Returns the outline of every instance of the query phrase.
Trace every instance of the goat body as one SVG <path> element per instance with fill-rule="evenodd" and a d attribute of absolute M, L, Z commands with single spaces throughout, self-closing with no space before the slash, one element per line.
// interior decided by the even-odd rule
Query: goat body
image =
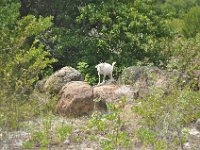
<path fill-rule="evenodd" d="M 99 80 L 98 84 L 100 84 L 100 75 L 103 75 L 103 82 L 105 82 L 106 75 L 107 76 L 111 77 L 110 78 L 110 79 L 114 79 L 113 78 L 112 74 L 114 66 L 116 62 L 113 62 L 112 65 L 107 63 L 101 63 L 95 66 L 96 69 L 97 67 L 98 77 L 99 75 Z"/>

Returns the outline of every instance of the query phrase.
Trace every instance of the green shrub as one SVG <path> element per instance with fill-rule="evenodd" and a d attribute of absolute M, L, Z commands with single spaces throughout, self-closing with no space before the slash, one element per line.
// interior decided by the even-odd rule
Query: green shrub
<path fill-rule="evenodd" d="M 200 117 L 200 92 L 195 92 L 189 89 L 180 90 L 174 89 L 172 93 L 168 95 L 162 96 L 164 95 L 151 95 L 143 100 L 137 100 L 141 102 L 136 106 L 133 107 L 133 111 L 141 116 L 142 116 L 141 123 L 141 127 L 138 132 L 138 136 L 144 143 L 151 144 L 155 148 L 160 149 L 158 147 L 162 145 L 166 148 L 163 149 L 175 149 L 181 146 L 182 148 L 186 138 L 186 134 L 182 131 L 189 124 L 196 119 Z M 164 144 L 156 143 L 156 142 L 160 141 L 160 142 Z"/>
<path fill-rule="evenodd" d="M 105 138 L 100 140 L 100 143 L 102 147 L 104 150 L 108 150 L 124 148 L 130 148 L 131 146 L 131 142 L 128 132 L 122 130 L 122 127 L 124 123 L 120 116 L 122 109 L 118 106 L 121 105 L 126 102 L 124 101 L 126 100 L 122 99 L 120 101 L 114 104 L 112 103 L 108 103 L 107 105 L 110 112 L 108 114 L 96 113 L 93 114 L 91 119 L 88 120 L 88 127 L 91 131 L 91 128 L 95 133 L 93 134 L 97 134 L 104 135 L 105 137 Z"/>
<path fill-rule="evenodd" d="M 43 126 L 43 130 L 39 131 L 34 131 L 32 132 L 29 140 L 23 143 L 23 147 L 25 148 L 29 148 L 40 147 L 38 148 L 43 149 L 47 150 L 50 145 L 52 141 L 52 135 L 53 137 L 52 130 L 52 116 L 46 116 L 46 118 L 41 122 Z"/>
<path fill-rule="evenodd" d="M 77 65 L 78 72 L 79 70 L 80 72 L 83 76 L 84 77 L 84 81 L 91 83 L 89 84 L 94 84 L 96 80 L 95 75 L 91 75 L 91 71 L 92 73 L 91 68 L 92 67 L 88 67 L 90 66 L 85 62 L 79 62 Z"/>
<path fill-rule="evenodd" d="M 62 141 L 66 140 L 67 137 L 71 134 L 73 129 L 72 126 L 68 125 L 66 125 L 59 127 L 57 130 L 57 134 L 60 140 Z"/>
<path fill-rule="evenodd" d="M 196 35 L 196 34 L 200 33 L 200 6 L 196 6 L 198 7 L 192 7 L 189 12 L 185 15 L 184 21 L 183 32 L 187 37 L 195 37 Z"/>
<path fill-rule="evenodd" d="M 1 104 L 0 111 L 4 117 L 3 124 L 5 128 L 17 129 L 19 122 L 27 117 L 31 109 L 30 103 L 34 104 L 28 100 L 30 100 L 29 96 L 33 92 L 35 82 L 41 77 L 45 76 L 46 72 L 45 70 L 49 71 L 50 65 L 57 60 L 53 59 L 50 53 L 46 48 L 45 43 L 40 39 L 45 39 L 44 37 L 48 34 L 47 30 L 51 28 L 52 24 L 52 17 L 36 17 L 32 15 L 28 15 L 22 18 L 19 17 L 20 4 L 15 1 L 1 1 L 0 9 L 2 21 L 0 25 L 0 37 L 1 35 L 0 43 L 2 43 L 0 46 L 0 98 Z"/>

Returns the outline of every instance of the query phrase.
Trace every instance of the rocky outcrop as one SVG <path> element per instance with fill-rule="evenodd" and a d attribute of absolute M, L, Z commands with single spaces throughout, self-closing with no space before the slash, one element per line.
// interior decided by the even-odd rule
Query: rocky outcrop
<path fill-rule="evenodd" d="M 91 112 L 95 110 L 102 111 L 106 111 L 107 107 L 105 102 L 101 100 L 97 101 L 94 100 L 93 87 L 88 84 L 88 83 L 81 81 L 73 81 L 68 83 L 60 90 L 58 97 L 58 102 L 56 108 L 57 113 L 58 113 L 65 116 L 81 116 L 90 114 Z"/>
<path fill-rule="evenodd" d="M 130 86 L 124 86 L 126 85 L 121 86 L 114 84 L 107 84 L 99 86 L 91 87 L 88 83 L 80 81 L 73 81 L 68 83 L 63 87 L 59 93 L 57 107 L 56 105 L 56 110 L 58 114 L 69 116 L 81 116 L 89 114 L 93 111 L 96 110 L 101 111 L 105 111 L 107 110 L 106 103 L 109 102 L 114 102 L 118 100 L 123 97 L 125 97 L 130 100 L 134 99 L 134 89 Z"/>
<path fill-rule="evenodd" d="M 135 91 L 138 91 L 138 96 L 141 97 L 145 97 L 151 90 L 155 88 L 159 88 L 165 90 L 167 90 L 169 85 L 169 77 L 166 71 L 164 70 L 159 69 L 158 67 L 136 66 L 132 66 L 127 68 L 122 72 L 121 78 L 119 79 L 121 84 L 130 85 L 134 88 Z"/>
<path fill-rule="evenodd" d="M 82 81 L 83 78 L 82 77 L 81 73 L 75 69 L 71 67 L 66 66 L 57 71 L 47 78 L 37 82 L 35 89 L 42 93 L 57 94 L 58 94 L 62 87 L 67 83 L 71 81 Z"/>
<path fill-rule="evenodd" d="M 92 87 L 88 84 L 84 82 L 70 82 L 66 84 L 61 90 L 58 97 L 58 101 L 56 109 L 59 114 L 66 115 L 70 115 L 80 116 L 86 114 L 88 114 L 95 109 L 100 110 L 106 110 L 106 102 L 113 102 L 117 101 L 121 98 L 126 98 L 127 101 L 131 101 L 137 97 L 141 97 L 149 93 L 150 87 L 154 87 L 167 88 L 168 83 L 167 79 L 166 72 L 161 70 L 156 67 L 132 67 L 128 68 L 123 71 L 122 76 L 122 84 L 118 84 L 115 82 L 107 81 L 104 83 L 97 86 Z M 51 81 L 46 80 L 45 85 Z"/>
<path fill-rule="evenodd" d="M 157 67 L 137 66 L 132 66 L 127 68 L 123 71 L 119 81 L 108 80 L 106 82 L 93 87 L 88 84 L 89 83 L 82 82 L 82 76 L 78 71 L 71 67 L 64 67 L 57 71 L 49 77 L 40 81 L 36 85 L 36 90 L 38 93 L 33 94 L 34 98 L 44 102 L 48 101 L 51 97 L 51 95 L 59 97 L 57 104 L 56 109 L 59 114 L 66 115 L 70 115 L 80 116 L 85 114 L 89 114 L 92 110 L 106 110 L 106 102 L 113 102 L 117 101 L 121 98 L 126 98 L 126 101 L 131 101 L 136 98 L 140 97 L 144 97 L 150 93 L 162 92 L 162 94 L 170 92 L 171 81 L 176 80 L 178 83 L 178 79 L 181 74 L 177 71 L 167 72 L 166 70 L 162 70 Z M 199 81 L 199 71 L 196 76 L 195 81 Z M 154 90 L 158 88 L 162 90 Z M 186 79 L 187 77 L 182 76 Z"/>

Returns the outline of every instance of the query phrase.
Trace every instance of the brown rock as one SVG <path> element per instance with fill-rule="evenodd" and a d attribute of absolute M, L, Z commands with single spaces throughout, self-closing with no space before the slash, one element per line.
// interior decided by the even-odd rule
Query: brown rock
<path fill-rule="evenodd" d="M 115 99 L 117 99 L 117 96 L 115 92 L 119 87 L 120 86 L 116 85 L 112 84 L 113 85 L 103 85 L 94 87 L 94 97 L 95 99 L 99 99 L 104 101 L 106 102 L 110 102 L 114 100 Z"/>
<path fill-rule="evenodd" d="M 112 84 L 108 85 L 107 84 L 103 85 L 94 87 L 94 98 L 97 99 L 101 100 L 105 102 L 112 102 L 120 99 L 121 98 L 126 98 L 126 100 L 131 100 L 137 97 L 137 93 L 138 91 L 131 86 L 129 85 L 118 85 Z"/>
<path fill-rule="evenodd" d="M 90 114 L 91 110 L 92 112 L 94 108 L 93 94 L 93 90 L 91 86 L 85 82 L 79 81 L 74 81 L 67 83 L 61 90 L 59 93 L 59 97 L 58 102 L 56 108 L 57 113 L 68 116 L 82 116 L 88 114 Z"/>

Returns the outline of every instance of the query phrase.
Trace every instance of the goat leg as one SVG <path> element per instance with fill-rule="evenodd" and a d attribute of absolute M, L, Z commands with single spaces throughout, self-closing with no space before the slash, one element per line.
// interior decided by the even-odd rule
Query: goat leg
<path fill-rule="evenodd" d="M 106 75 L 104 75 L 103 78 L 103 82 L 104 84 L 105 80 Z"/>
<path fill-rule="evenodd" d="M 100 74 L 98 74 L 99 78 L 99 80 L 98 84 L 100 84 Z"/>
<path fill-rule="evenodd" d="M 110 80 L 113 81 L 114 80 L 111 72 L 110 76 Z"/>

